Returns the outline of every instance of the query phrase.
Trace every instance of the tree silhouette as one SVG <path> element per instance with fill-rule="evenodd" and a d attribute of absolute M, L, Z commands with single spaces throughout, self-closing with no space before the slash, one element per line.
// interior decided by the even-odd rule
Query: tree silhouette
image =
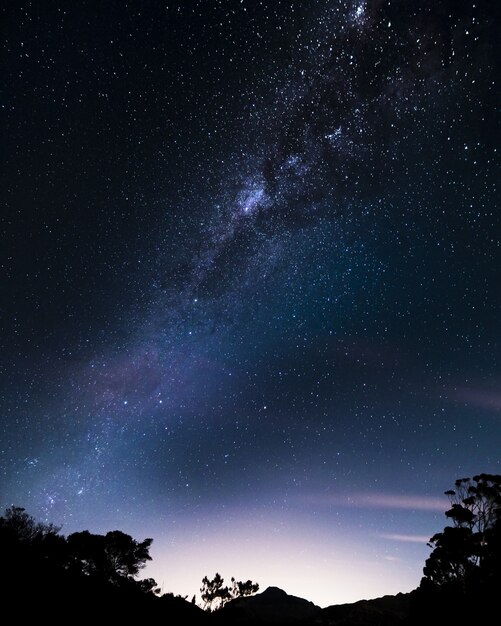
<path fill-rule="evenodd" d="M 412 599 L 410 625 L 419 626 L 425 623 L 464 624 L 492 621 L 491 614 L 497 610 L 498 594 L 501 587 L 501 476 L 483 473 L 470 478 L 463 478 L 456 481 L 453 489 L 445 492 L 450 501 L 451 507 L 445 514 L 451 524 L 431 538 L 429 545 L 433 549 L 423 568 L 423 578 Z"/>
<path fill-rule="evenodd" d="M 255 593 L 259 590 L 259 583 L 253 583 L 250 579 L 245 582 L 237 581 L 232 576 L 231 580 L 232 584 L 230 591 L 232 598 L 244 597 L 251 595 Z"/>
<path fill-rule="evenodd" d="M 21 507 L 12 506 L 5 511 L 4 516 L 0 517 L 0 553 L 4 565 L 7 569 L 22 567 L 36 569 L 46 566 L 53 568 L 63 568 L 66 562 L 66 546 L 64 538 L 58 533 L 61 528 L 49 523 L 38 522 Z"/>
<path fill-rule="evenodd" d="M 58 535 L 61 528 L 49 523 L 38 522 L 21 507 L 12 506 L 5 511 L 4 517 L 0 517 L 0 529 L 5 533 L 11 533 L 19 541 L 26 543 L 31 543 L 37 540 L 41 540 L 47 537 Z"/>
<path fill-rule="evenodd" d="M 211 581 L 206 575 L 202 580 L 202 586 L 200 589 L 204 610 L 211 612 L 220 608 L 231 598 L 228 587 L 224 587 L 224 580 L 219 573 L 216 573 L 214 578 Z"/>
<path fill-rule="evenodd" d="M 69 554 L 70 566 L 73 571 L 80 572 L 88 576 L 99 577 L 105 579 L 109 578 L 109 569 L 107 566 L 104 545 L 104 536 L 93 534 L 88 531 L 76 532 L 68 536 L 67 541 Z"/>
<path fill-rule="evenodd" d="M 490 580 L 495 574 L 496 566 L 499 570 L 501 518 L 501 475 L 480 474 L 471 478 L 458 479 L 455 483 L 455 489 L 445 492 L 452 506 L 445 514 L 453 524 L 431 538 L 429 545 L 434 548 L 424 567 L 421 585 L 439 588 L 453 588 L 465 592 L 482 581 Z"/>
<path fill-rule="evenodd" d="M 259 584 L 248 580 L 244 582 L 240 581 L 236 581 L 234 577 L 231 578 L 231 587 L 224 586 L 224 580 L 219 573 L 216 573 L 214 579 L 210 580 L 207 576 L 203 578 L 202 582 L 201 595 L 204 610 L 211 612 L 220 609 L 229 601 L 237 598 L 251 595 L 259 590 Z"/>
<path fill-rule="evenodd" d="M 160 593 L 160 589 L 157 584 L 157 582 L 152 578 L 140 579 L 142 580 L 137 581 L 137 586 L 140 591 L 146 594 L 155 594 L 155 595 Z"/>
<path fill-rule="evenodd" d="M 129 535 L 117 530 L 106 533 L 105 539 L 105 551 L 108 562 L 117 576 L 130 578 L 135 577 L 151 558 L 148 552 L 154 539 L 148 538 L 139 543 Z"/>
<path fill-rule="evenodd" d="M 127 580 L 133 579 L 151 558 L 148 553 L 153 540 L 148 538 L 141 542 L 137 542 L 131 536 L 119 531 L 111 531 L 104 535 L 91 534 L 88 530 L 71 534 L 68 538 L 67 542 L 73 566 L 90 576 L 94 576 L 116 584 L 120 584 Z"/>
<path fill-rule="evenodd" d="M 21 507 L 10 507 L 0 518 L 0 557 L 2 565 L 0 576 L 0 589 L 4 613 L 8 615 L 25 614 L 31 605 L 39 614 L 46 614 L 56 618 L 56 622 L 95 620 L 97 606 L 100 615 L 118 623 L 127 623 L 136 617 L 146 622 L 158 618 L 175 623 L 199 624 L 208 618 L 200 608 L 189 603 L 184 598 L 165 594 L 162 598 L 157 597 L 160 591 L 152 578 L 138 580 L 137 576 L 150 558 L 149 551 L 152 539 L 138 541 L 117 529 L 100 536 L 86 531 L 73 533 L 67 538 L 60 533 L 60 528 L 54 525 L 37 521 Z"/>

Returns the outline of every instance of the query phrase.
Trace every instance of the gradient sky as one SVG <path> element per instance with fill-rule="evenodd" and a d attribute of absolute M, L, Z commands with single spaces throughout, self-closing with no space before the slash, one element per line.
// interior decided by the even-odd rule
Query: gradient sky
<path fill-rule="evenodd" d="M 457 478 L 483 472 L 501 473 L 501 365 L 499 361 L 501 297 L 500 213 L 494 184 L 498 176 L 494 0 L 333 0 L 329 1 L 231 0 L 55 2 L 7 2 L 1 6 L 1 103 L 0 506 L 21 505 L 38 517 L 63 524 L 63 532 L 121 529 L 139 538 L 154 537 L 149 570 L 165 591 L 193 595 L 204 575 L 220 574 L 277 586 L 324 606 L 413 589 L 419 582 L 429 537 L 444 527 L 447 500 L 441 495 Z"/>

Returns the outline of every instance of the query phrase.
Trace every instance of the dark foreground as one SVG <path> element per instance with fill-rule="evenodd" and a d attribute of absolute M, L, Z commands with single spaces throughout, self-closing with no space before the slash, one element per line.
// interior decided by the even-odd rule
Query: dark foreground
<path fill-rule="evenodd" d="M 24 589 L 15 591 L 3 587 L 3 603 L 4 615 L 12 609 L 19 619 L 49 618 L 52 624 L 67 624 L 76 620 L 80 623 L 102 621 L 146 624 L 161 621 L 163 625 L 282 626 L 415 626 L 428 623 L 445 625 L 476 623 L 489 612 L 489 605 L 494 606 L 488 600 L 462 597 L 433 598 L 419 590 L 408 593 L 328 607 L 323 609 L 304 599 L 289 595 L 275 587 L 269 587 L 263 592 L 252 597 L 240 598 L 229 603 L 221 610 L 209 613 L 179 597 L 167 595 L 156 597 L 152 595 L 105 591 L 85 582 L 77 588 L 68 585 L 61 581 L 57 589 L 50 585 L 50 589 L 41 581 L 26 578 Z"/>

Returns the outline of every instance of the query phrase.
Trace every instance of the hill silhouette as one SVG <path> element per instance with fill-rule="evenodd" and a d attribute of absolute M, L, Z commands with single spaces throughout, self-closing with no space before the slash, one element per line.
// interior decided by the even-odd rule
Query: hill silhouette
<path fill-rule="evenodd" d="M 247 598 L 240 598 L 231 602 L 215 615 L 218 624 L 240 626 L 260 625 L 265 626 L 395 626 L 411 624 L 411 614 L 413 593 L 392 595 L 370 600 L 362 600 L 354 603 L 335 605 L 322 609 L 311 602 L 291 595 L 276 587 L 269 587 L 263 593 Z"/>
<path fill-rule="evenodd" d="M 400 593 L 394 596 L 388 595 L 370 600 L 361 600 L 355 603 L 335 605 L 323 609 L 319 619 L 315 623 L 319 625 L 352 626 L 395 626 L 408 623 L 410 617 L 412 605 L 412 593 L 405 594 Z"/>
<path fill-rule="evenodd" d="M 262 624 L 303 624 L 320 614 L 321 609 L 313 603 L 298 597 L 289 595 L 284 591 L 276 587 L 268 587 L 264 592 L 250 597 L 236 599 L 224 606 L 218 615 L 219 623 L 238 626 L 246 626 L 257 623 Z"/>

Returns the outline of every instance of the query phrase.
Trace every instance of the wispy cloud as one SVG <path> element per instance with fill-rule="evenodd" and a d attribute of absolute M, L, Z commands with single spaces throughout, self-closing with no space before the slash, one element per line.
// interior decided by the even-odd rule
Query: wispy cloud
<path fill-rule="evenodd" d="M 443 512 L 447 507 L 447 503 L 444 498 L 413 495 L 402 495 L 378 493 L 374 494 L 355 494 L 349 498 L 354 506 L 377 508 L 416 510 L 438 511 Z"/>
<path fill-rule="evenodd" d="M 494 391 L 486 389 L 474 388 L 459 388 L 455 394 L 456 398 L 470 405 L 485 409 L 500 411 L 501 409 L 501 393 L 498 391 Z"/>
<path fill-rule="evenodd" d="M 392 534 L 379 534 L 378 537 L 389 540 L 393 541 L 410 543 L 414 543 L 425 544 L 429 541 L 430 537 L 423 535 Z"/>
<path fill-rule="evenodd" d="M 310 502 L 326 506 L 334 506 L 358 508 L 397 509 L 444 512 L 448 508 L 448 504 L 445 498 L 414 495 L 406 495 L 382 493 L 355 493 L 350 495 L 324 494 L 311 495 L 306 498 Z"/>

